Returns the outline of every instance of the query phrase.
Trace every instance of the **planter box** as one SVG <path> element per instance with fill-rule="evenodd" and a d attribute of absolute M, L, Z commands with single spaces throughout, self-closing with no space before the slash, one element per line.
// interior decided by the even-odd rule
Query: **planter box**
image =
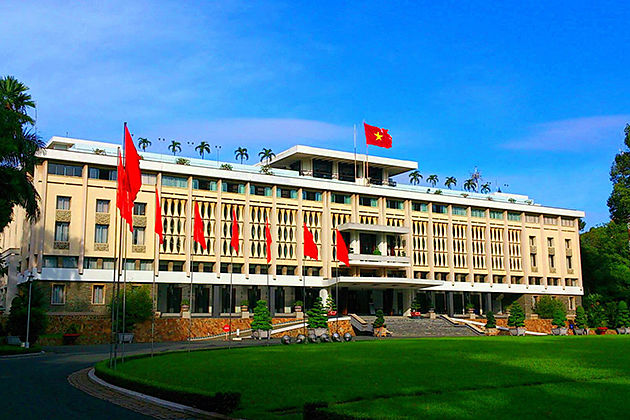
<path fill-rule="evenodd" d="M 66 345 L 70 345 L 74 344 L 80 335 L 81 334 L 75 333 L 77 334 L 63 334 L 63 344 Z"/>
<path fill-rule="evenodd" d="M 309 328 L 308 331 L 308 335 L 314 335 L 315 337 L 319 337 L 323 334 L 327 334 L 328 332 L 328 328 Z"/>
<path fill-rule="evenodd" d="M 496 328 L 486 328 L 485 334 L 488 336 L 494 336 L 498 335 L 498 329 Z"/>
<path fill-rule="evenodd" d="M 552 330 L 551 330 L 553 335 L 567 335 L 568 329 L 565 327 L 562 327 L 558 328 L 552 328 Z"/>
<path fill-rule="evenodd" d="M 133 342 L 134 334 L 132 333 L 118 333 L 118 342 L 121 343 L 131 343 Z"/>
<path fill-rule="evenodd" d="M 327 316 L 330 317 L 336 317 L 338 312 L 336 311 L 328 311 Z"/>
<path fill-rule="evenodd" d="M 271 330 L 266 330 L 268 331 L 262 330 L 256 330 L 252 331 L 252 338 L 257 339 L 267 339 L 271 338 Z"/>
<path fill-rule="evenodd" d="M 597 327 L 595 331 L 597 335 L 604 335 L 608 329 L 607 327 Z"/>
<path fill-rule="evenodd" d="M 588 335 L 588 329 L 586 328 L 577 328 L 577 327 L 573 329 L 575 335 Z"/>
<path fill-rule="evenodd" d="M 629 328 L 625 327 L 621 327 L 616 329 L 617 333 L 617 334 L 622 335 L 628 334 L 629 330 Z"/>
<path fill-rule="evenodd" d="M 467 316 L 471 319 L 476 319 L 476 315 L 475 314 L 474 309 L 469 309 L 465 312 L 467 312 Z"/>
<path fill-rule="evenodd" d="M 302 312 L 302 306 L 294 306 L 294 312 Z"/>
<path fill-rule="evenodd" d="M 420 319 L 421 317 L 421 312 L 417 311 L 412 311 L 410 315 L 411 318 L 414 319 Z"/>
<path fill-rule="evenodd" d="M 515 328 L 510 328 L 510 335 L 515 336 L 525 336 L 526 328 L 524 327 L 517 327 Z"/>

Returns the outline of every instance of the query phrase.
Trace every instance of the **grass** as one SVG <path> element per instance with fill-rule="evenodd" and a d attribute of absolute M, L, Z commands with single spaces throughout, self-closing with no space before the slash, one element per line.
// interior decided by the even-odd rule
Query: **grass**
<path fill-rule="evenodd" d="M 476 418 L 540 418 L 601 417 L 618 418 L 627 417 L 626 395 L 630 395 L 630 365 L 628 361 L 630 337 L 618 336 L 569 337 L 484 337 L 364 341 L 360 342 L 242 348 L 165 354 L 152 358 L 134 358 L 122 364 L 115 373 L 108 370 L 104 362 L 98 365 L 99 370 L 128 381 L 136 381 L 166 389 L 211 395 L 217 392 L 241 392 L 241 405 L 232 415 L 249 418 L 300 418 L 305 402 L 323 402 L 330 405 L 325 411 L 360 418 L 439 418 L 443 419 Z"/>
<path fill-rule="evenodd" d="M 10 345 L 0 345 L 0 356 L 8 355 L 12 355 L 32 353 L 41 352 L 41 346 L 32 346 L 27 349 L 22 347 Z"/>

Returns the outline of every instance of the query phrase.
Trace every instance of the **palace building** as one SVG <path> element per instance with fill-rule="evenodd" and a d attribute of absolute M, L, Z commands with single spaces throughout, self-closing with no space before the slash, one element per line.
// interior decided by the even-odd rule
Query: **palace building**
<path fill-rule="evenodd" d="M 192 281 L 193 292 L 192 313 L 194 317 L 220 317 L 240 311 L 241 301 L 248 300 L 250 309 L 259 298 L 268 300 L 276 317 L 292 313 L 295 300 L 303 301 L 308 309 L 316 297 L 334 296 L 340 313 L 372 314 L 379 308 L 392 315 L 408 315 L 413 298 L 418 297 L 422 310 L 453 315 L 464 314 L 466 305 L 474 305 L 478 314 L 491 309 L 498 314 L 517 299 L 530 314 L 537 298 L 548 294 L 564 301 L 570 313 L 580 304 L 583 289 L 580 265 L 579 222 L 584 212 L 543 206 L 522 195 L 495 192 L 484 194 L 396 183 L 392 178 L 417 169 L 416 162 L 297 145 L 276 155 L 268 164 L 243 165 L 141 152 L 142 188 L 134 204 L 133 235 L 120 222 L 116 207 L 117 145 L 62 137 L 53 137 L 42 152 L 33 179 L 41 200 L 42 217 L 31 225 L 18 208 L 13 221 L 0 237 L 2 255 L 7 258 L 9 269 L 0 286 L 0 306 L 8 309 L 18 284 L 32 278 L 48 295 L 51 313 L 105 313 L 113 288 L 117 233 L 124 227 L 125 276 L 127 284 L 156 284 L 158 311 L 162 317 L 179 316 L 183 300 L 188 298 Z M 192 240 L 192 203 L 198 202 L 205 227 L 206 251 Z M 321 256 L 319 262 L 302 256 L 304 222 L 313 234 Z M 350 268 L 335 261 L 335 229 L 339 229 L 348 245 Z M 161 198 L 164 243 L 159 247 L 154 230 L 156 186 Z M 240 249 L 237 255 L 230 247 L 233 208 L 239 223 Z M 273 239 L 271 264 L 266 262 L 265 221 L 269 221 Z M 229 290 L 230 280 L 235 288 L 231 303 Z"/>

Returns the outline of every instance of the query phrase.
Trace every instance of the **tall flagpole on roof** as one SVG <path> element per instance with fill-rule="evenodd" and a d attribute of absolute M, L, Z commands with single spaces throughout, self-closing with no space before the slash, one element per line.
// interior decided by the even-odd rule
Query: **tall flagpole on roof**
<path fill-rule="evenodd" d="M 354 124 L 353 129 L 354 150 L 354 177 L 356 181 L 357 175 L 357 129 L 356 124 Z"/>
<path fill-rule="evenodd" d="M 117 268 L 118 263 L 117 250 L 119 244 L 118 241 L 118 217 L 116 217 L 114 221 L 115 222 L 114 247 L 113 252 L 114 258 L 114 262 L 112 284 L 112 292 L 111 315 L 111 331 L 110 344 L 109 367 L 113 368 L 113 360 L 115 352 L 114 349 L 117 341 L 115 324 L 116 320 L 115 316 L 116 296 L 115 292 L 116 288 Z M 118 206 L 118 194 L 116 194 L 114 202 L 115 204 L 114 208 L 118 215 L 120 213 L 117 208 Z M 120 148 L 118 148 L 118 154 L 120 154 Z"/>

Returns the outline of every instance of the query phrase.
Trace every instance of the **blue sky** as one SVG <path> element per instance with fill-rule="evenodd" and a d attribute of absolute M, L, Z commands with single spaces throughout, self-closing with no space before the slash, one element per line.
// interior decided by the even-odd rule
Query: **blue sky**
<path fill-rule="evenodd" d="M 524 193 L 544 204 L 585 210 L 589 226 L 608 220 L 606 201 L 611 188 L 608 173 L 614 155 L 622 145 L 624 124 L 630 121 L 630 30 L 630 6 L 624 2 L 499 2 L 265 2 L 56 2 L 5 1 L 0 4 L 0 74 L 12 74 L 28 85 L 38 105 L 37 128 L 44 139 L 58 135 L 116 142 L 120 138 L 122 122 L 127 120 L 134 135 L 148 137 L 154 144 L 152 151 L 166 151 L 166 145 L 155 140 L 160 137 L 184 142 L 184 155 L 194 154 L 187 142 L 205 141 L 222 147 L 222 160 L 233 159 L 233 148 L 243 145 L 250 150 L 251 162 L 262 147 L 270 147 L 276 152 L 297 143 L 352 150 L 352 125 L 364 121 L 390 129 L 395 144 L 391 150 L 371 149 L 371 154 L 417 160 L 423 175 L 455 176 L 461 185 L 476 166 L 487 180 L 509 192 Z"/>

